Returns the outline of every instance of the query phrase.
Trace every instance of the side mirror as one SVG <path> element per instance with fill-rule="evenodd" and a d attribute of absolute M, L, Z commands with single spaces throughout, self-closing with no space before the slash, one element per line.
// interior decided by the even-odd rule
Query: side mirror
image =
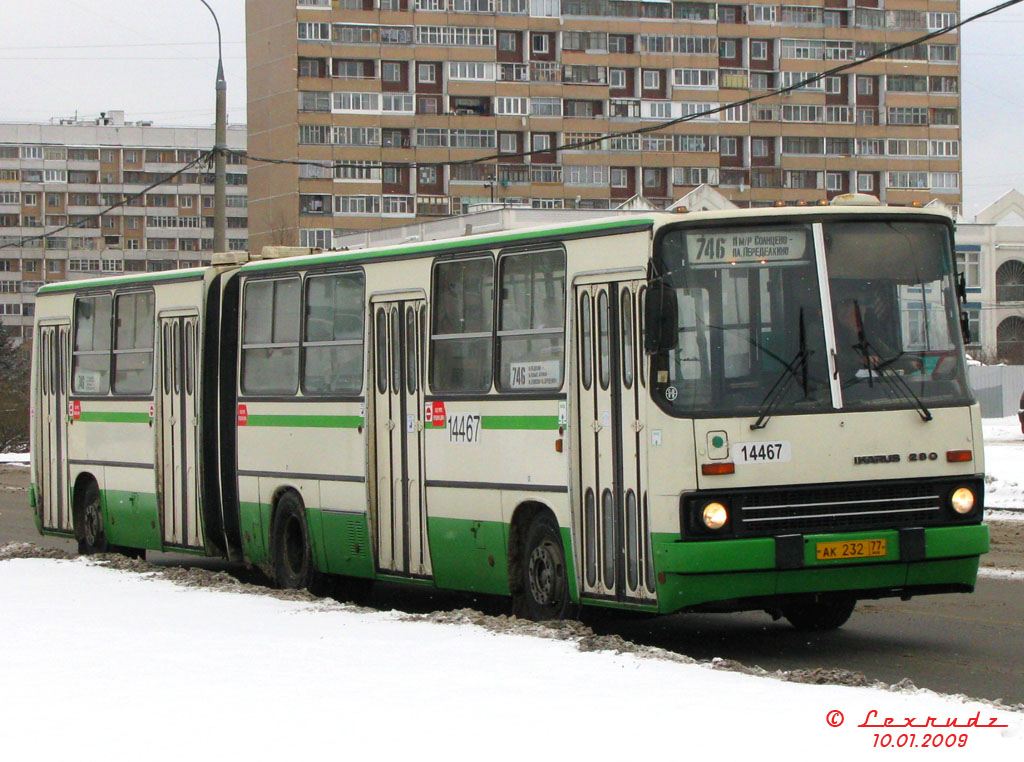
<path fill-rule="evenodd" d="M 659 285 L 652 285 L 647 290 L 644 315 L 645 327 L 644 346 L 646 353 L 653 354 L 674 349 L 678 343 L 678 306 L 674 290 L 659 281 Z"/>
<path fill-rule="evenodd" d="M 967 298 L 967 294 L 965 273 L 961 272 L 957 274 L 956 287 L 957 295 L 961 304 L 965 303 Z"/>

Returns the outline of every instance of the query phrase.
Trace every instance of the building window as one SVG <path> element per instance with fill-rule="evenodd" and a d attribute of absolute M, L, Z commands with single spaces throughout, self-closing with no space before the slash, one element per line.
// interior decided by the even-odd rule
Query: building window
<path fill-rule="evenodd" d="M 720 154 L 723 156 L 728 156 L 732 157 L 738 155 L 738 140 L 734 137 L 728 137 L 722 136 L 719 141 L 720 147 Z"/>
<path fill-rule="evenodd" d="M 401 82 L 402 78 L 402 68 L 400 63 L 396 62 L 390 62 L 386 61 L 381 63 L 381 81 L 393 83 Z"/>
<path fill-rule="evenodd" d="M 498 36 L 498 50 L 506 52 L 512 52 L 518 50 L 518 33 L 512 32 L 499 31 Z"/>
<path fill-rule="evenodd" d="M 616 168 L 612 167 L 610 174 L 610 184 L 612 188 L 618 188 L 623 189 L 628 188 L 629 182 L 629 168 Z"/>
<path fill-rule="evenodd" d="M 732 59 L 736 58 L 736 41 L 732 39 L 724 39 L 719 41 L 719 52 L 720 58 Z"/>
<path fill-rule="evenodd" d="M 532 134 L 532 149 L 537 152 L 544 151 L 549 151 L 551 148 L 551 135 L 547 133 Z"/>
<path fill-rule="evenodd" d="M 546 54 L 550 52 L 549 43 L 549 36 L 546 34 L 531 34 L 531 51 L 536 54 Z"/>
<path fill-rule="evenodd" d="M 764 40 L 750 40 L 750 59 L 755 60 L 763 61 L 768 59 L 768 42 Z"/>
<path fill-rule="evenodd" d="M 643 89 L 648 90 L 656 90 L 660 89 L 661 83 L 661 72 L 656 70 L 645 70 L 643 73 Z"/>
<path fill-rule="evenodd" d="M 751 143 L 751 153 L 752 157 L 763 158 L 769 156 L 769 140 L 765 138 L 752 138 Z"/>
<path fill-rule="evenodd" d="M 418 82 L 426 84 L 432 84 L 436 83 L 436 65 L 431 63 L 432 64 L 419 64 L 417 67 Z"/>

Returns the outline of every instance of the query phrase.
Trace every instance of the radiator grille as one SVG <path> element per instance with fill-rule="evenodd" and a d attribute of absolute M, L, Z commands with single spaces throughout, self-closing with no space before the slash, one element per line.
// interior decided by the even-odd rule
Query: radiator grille
<path fill-rule="evenodd" d="M 734 516 L 738 516 L 737 533 L 742 536 L 766 536 L 783 534 L 851 531 L 926 525 L 939 523 L 943 519 L 945 497 L 948 486 L 933 482 L 796 488 L 736 494 L 733 498 Z"/>

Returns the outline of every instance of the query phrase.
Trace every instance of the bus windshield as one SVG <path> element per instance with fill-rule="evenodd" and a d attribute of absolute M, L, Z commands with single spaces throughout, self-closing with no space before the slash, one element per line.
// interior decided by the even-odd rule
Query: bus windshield
<path fill-rule="evenodd" d="M 864 222 L 846 221 L 824 224 L 825 254 L 835 334 L 836 365 L 845 409 L 908 406 L 907 392 L 925 405 L 966 404 L 971 400 L 963 361 L 959 320 L 948 228 L 943 224 L 894 220 L 877 220 Z"/>
<path fill-rule="evenodd" d="M 822 224 L 828 282 L 823 289 L 816 264 L 814 224 L 804 223 L 675 229 L 662 236 L 656 255 L 655 271 L 675 294 L 678 313 L 678 334 L 675 348 L 654 356 L 652 391 L 661 403 L 679 415 L 711 416 L 830 412 L 837 402 L 844 409 L 914 408 L 927 412 L 927 405 L 966 403 L 970 399 L 964 373 L 948 234 L 944 225 L 917 221 L 870 220 Z M 823 320 L 822 294 L 830 294 L 831 321 Z"/>

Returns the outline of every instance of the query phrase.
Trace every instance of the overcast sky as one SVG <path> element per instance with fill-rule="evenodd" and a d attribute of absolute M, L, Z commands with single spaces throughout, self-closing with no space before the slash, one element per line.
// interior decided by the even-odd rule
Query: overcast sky
<path fill-rule="evenodd" d="M 212 125 L 214 117 L 214 80 L 216 68 L 216 31 L 211 14 L 198 0 L 2 0 L 0 33 L 0 121 L 46 121 L 53 117 L 95 117 L 102 111 L 124 109 L 128 120 L 149 119 L 163 124 Z M 962 66 L 963 113 L 964 207 L 969 217 L 1013 187 L 1024 191 L 1024 96 L 1019 73 L 1024 66 L 1024 3 L 964 27 Z M 244 0 L 208 0 L 220 19 L 228 93 L 228 114 L 230 123 L 245 123 Z M 964 18 L 998 4 L 997 0 L 962 0 Z"/>

